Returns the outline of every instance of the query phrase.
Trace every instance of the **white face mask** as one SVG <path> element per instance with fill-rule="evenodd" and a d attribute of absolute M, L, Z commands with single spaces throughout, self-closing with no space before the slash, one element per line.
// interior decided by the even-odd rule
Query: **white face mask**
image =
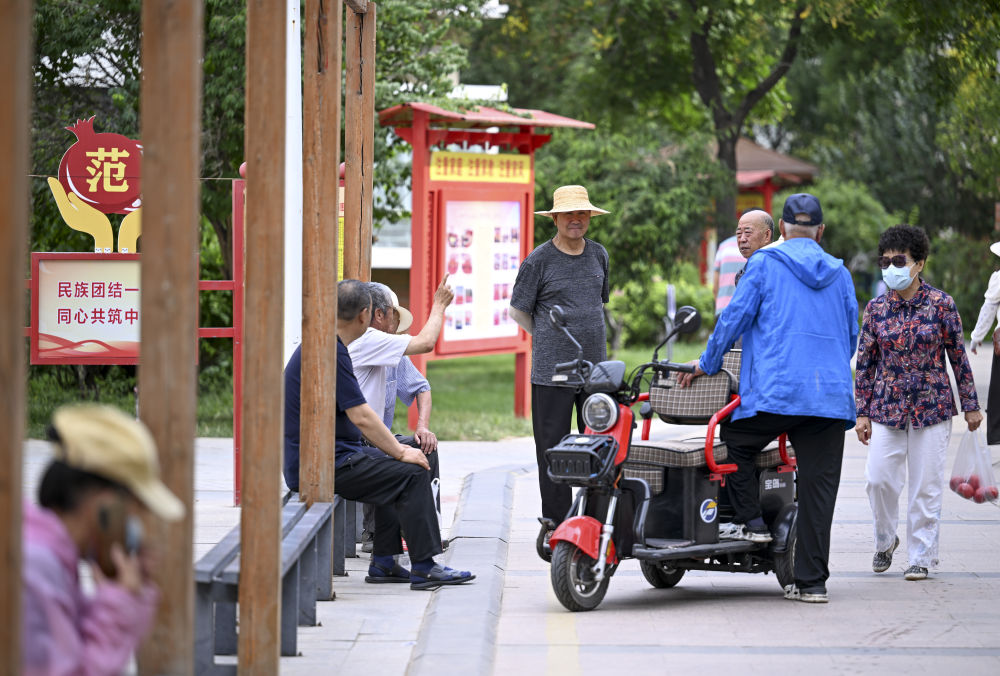
<path fill-rule="evenodd" d="M 888 288 L 898 291 L 905 289 L 911 284 L 913 278 L 910 272 L 911 266 L 898 267 L 896 266 L 892 266 L 882 271 L 883 280 Z"/>

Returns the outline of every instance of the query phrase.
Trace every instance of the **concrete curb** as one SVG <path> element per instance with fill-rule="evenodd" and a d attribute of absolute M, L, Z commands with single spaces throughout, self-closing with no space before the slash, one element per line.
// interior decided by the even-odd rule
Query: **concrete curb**
<path fill-rule="evenodd" d="M 514 483 L 518 476 L 535 469 L 512 465 L 469 474 L 464 481 L 453 525 L 447 559 L 455 562 L 453 567 L 471 570 L 477 576 L 475 581 L 456 589 L 442 588 L 435 591 L 425 613 L 407 672 L 408 676 L 459 674 L 487 674 L 492 667 L 503 592 L 511 524 Z"/>

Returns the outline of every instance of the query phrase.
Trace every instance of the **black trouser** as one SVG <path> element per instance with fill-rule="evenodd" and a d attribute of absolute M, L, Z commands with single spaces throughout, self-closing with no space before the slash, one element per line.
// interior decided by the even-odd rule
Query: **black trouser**
<path fill-rule="evenodd" d="M 420 466 L 395 460 L 387 456 L 377 457 L 361 452 L 353 456 L 336 469 L 335 492 L 344 498 L 374 504 L 375 532 L 372 554 L 379 556 L 402 554 L 401 529 L 405 529 L 410 558 L 414 561 L 424 561 L 442 552 L 436 514 L 430 486 L 431 474 Z"/>
<path fill-rule="evenodd" d="M 374 507 L 367 503 L 362 503 L 363 519 L 363 530 L 373 534 L 375 530 L 374 519 Z M 431 480 L 436 479 L 440 480 L 439 461 L 438 451 L 436 450 L 432 453 L 425 456 L 430 466 Z M 413 436 L 405 436 L 396 434 L 395 436 L 398 442 L 404 445 L 419 449 L 420 445 Z M 436 498 L 436 509 L 440 513 L 440 490 Z"/>
<path fill-rule="evenodd" d="M 987 407 L 987 424 L 986 426 L 987 444 L 1000 444 L 1000 357 L 994 353 L 992 361 L 991 377 L 988 390 Z M 992 347 L 987 342 L 985 346 Z"/>
<path fill-rule="evenodd" d="M 576 407 L 576 419 L 578 432 L 582 432 L 584 428 L 582 417 L 582 405 L 588 395 L 573 388 L 532 384 L 532 424 L 535 443 L 542 508 L 542 516 L 554 520 L 558 525 L 566 516 L 572 504 L 572 493 L 569 485 L 553 483 L 548 477 L 544 455 L 545 451 L 557 445 L 562 438 L 570 432 L 574 403 Z"/>
<path fill-rule="evenodd" d="M 843 455 L 845 428 L 845 420 L 817 417 L 760 413 L 752 417 L 724 423 L 721 428 L 721 437 L 728 447 L 728 461 L 737 463 L 739 469 L 726 477 L 729 497 L 738 521 L 760 516 L 759 491 L 755 468 L 756 458 L 760 451 L 783 432 L 787 432 L 797 460 L 797 543 L 794 563 L 795 583 L 801 589 L 824 587 L 829 575 L 828 565 L 833 514 L 840 480 Z"/>

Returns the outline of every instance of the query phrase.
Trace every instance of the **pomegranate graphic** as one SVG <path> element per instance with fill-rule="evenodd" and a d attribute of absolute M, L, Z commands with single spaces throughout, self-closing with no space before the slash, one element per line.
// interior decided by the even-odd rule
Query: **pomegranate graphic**
<path fill-rule="evenodd" d="M 119 134 L 95 132 L 92 117 L 66 128 L 77 137 L 77 141 L 66 152 L 60 162 L 58 178 L 67 193 L 73 192 L 82 200 L 105 214 L 116 213 L 128 213 L 141 207 L 140 178 L 141 172 L 142 146 L 136 141 Z"/>

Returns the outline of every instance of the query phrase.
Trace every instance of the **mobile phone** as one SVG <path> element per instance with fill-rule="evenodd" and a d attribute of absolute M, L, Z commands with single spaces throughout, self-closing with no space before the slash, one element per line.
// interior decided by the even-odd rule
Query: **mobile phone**
<path fill-rule="evenodd" d="M 121 500 L 101 507 L 98 512 L 98 540 L 96 544 L 95 560 L 103 573 L 110 578 L 116 577 L 117 572 L 110 554 L 112 545 L 117 542 L 122 546 L 126 553 L 130 555 L 138 552 L 142 545 L 143 533 L 141 521 L 136 516 L 127 514 L 125 502 Z"/>

